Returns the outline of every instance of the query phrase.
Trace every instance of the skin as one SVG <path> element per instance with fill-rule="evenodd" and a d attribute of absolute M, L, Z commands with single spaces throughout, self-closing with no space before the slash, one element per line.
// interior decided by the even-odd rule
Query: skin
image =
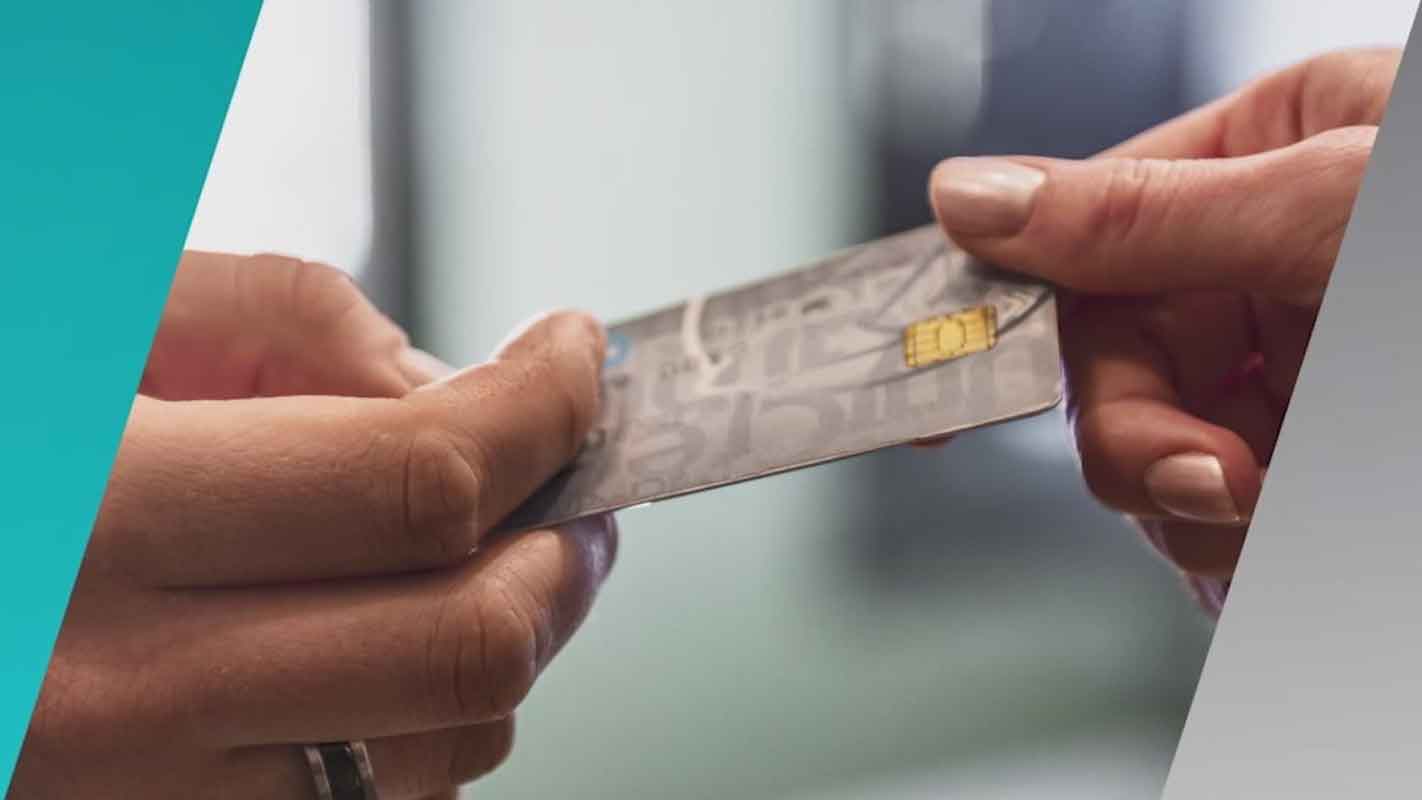
<path fill-rule="evenodd" d="M 311 798 L 314 791 L 298 745 L 325 740 L 368 739 L 383 798 L 451 798 L 454 788 L 496 768 L 511 748 L 514 711 L 539 674 L 581 623 L 613 560 L 617 536 L 611 518 L 493 540 L 484 533 L 572 457 L 596 413 L 604 334 L 590 317 L 566 312 L 541 317 L 509 340 L 491 361 L 456 373 L 418 350 L 338 270 L 278 257 L 187 253 L 182 261 L 15 775 L 11 797 Z M 1203 451 L 1221 459 L 1233 498 L 1252 512 L 1396 71 L 1397 50 L 1336 53 L 1294 67 L 1084 162 L 1018 157 L 1048 175 L 1026 225 L 1014 235 L 985 238 L 947 230 L 968 251 L 1052 281 L 1066 290 L 1062 330 L 1070 387 L 1069 408 L 1086 483 L 1102 502 L 1131 516 L 1186 574 L 1218 584 L 1232 576 L 1248 527 L 1186 523 L 1157 508 L 1144 488 L 1144 469 L 1166 454 Z"/>
<path fill-rule="evenodd" d="M 931 192 L 940 221 L 958 244 L 979 257 L 1052 281 L 1066 291 L 1061 329 L 1069 386 L 1069 411 L 1086 484 L 1101 502 L 1134 518 L 1154 544 L 1189 576 L 1206 601 L 1219 601 L 1237 565 L 1249 525 L 1208 525 L 1175 518 L 1155 504 L 1145 489 L 1144 471 L 1160 457 L 1187 452 L 1211 453 L 1221 461 L 1231 494 L 1246 518 L 1253 512 L 1401 57 L 1395 48 L 1330 53 L 1284 70 L 1085 161 L 1013 157 L 1047 173 L 1024 226 L 1007 236 L 981 236 L 955 231 L 934 188 Z"/>
<path fill-rule="evenodd" d="M 367 739 L 383 799 L 451 797 L 453 789 L 494 769 L 510 752 L 514 710 L 584 617 L 613 560 L 617 533 L 610 517 L 562 528 L 486 539 L 486 530 L 571 458 L 596 414 L 604 338 L 601 326 L 585 315 L 562 311 L 539 318 L 510 338 L 491 361 L 456 373 L 418 350 L 336 269 L 278 257 L 187 253 L 182 259 L 22 755 L 10 797 L 264 798 L 306 800 L 315 796 L 300 744 L 334 740 Z"/>

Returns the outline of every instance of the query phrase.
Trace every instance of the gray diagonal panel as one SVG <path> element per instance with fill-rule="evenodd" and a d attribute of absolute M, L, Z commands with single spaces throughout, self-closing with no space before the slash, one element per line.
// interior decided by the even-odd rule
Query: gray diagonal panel
<path fill-rule="evenodd" d="M 1245 798 L 1252 800 L 1422 797 L 1422 429 L 1418 400 L 1422 393 L 1422 52 L 1407 54 L 1290 410 L 1228 605 L 1216 634 L 1165 792 L 1166 799 Z"/>

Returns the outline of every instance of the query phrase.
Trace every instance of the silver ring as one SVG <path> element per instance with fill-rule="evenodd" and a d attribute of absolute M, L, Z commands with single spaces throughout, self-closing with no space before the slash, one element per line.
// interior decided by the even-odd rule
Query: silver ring
<path fill-rule="evenodd" d="M 363 741 L 351 741 L 304 746 L 305 756 L 312 775 L 318 800 L 379 800 L 368 750 Z"/>

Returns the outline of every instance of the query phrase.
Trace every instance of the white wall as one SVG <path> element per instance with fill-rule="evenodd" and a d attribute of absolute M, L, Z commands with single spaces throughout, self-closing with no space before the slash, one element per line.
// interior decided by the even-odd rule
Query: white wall
<path fill-rule="evenodd" d="M 1361 45 L 1404 44 L 1418 10 L 1417 0 L 1353 0 L 1346 2 L 1311 0 L 1195 0 L 1191 3 L 1194 31 L 1192 51 L 1194 94 L 1200 99 L 1217 96 L 1258 75 L 1328 49 Z"/>
<path fill-rule="evenodd" d="M 371 150 L 369 105 L 368 4 L 354 0 L 270 0 L 263 5 L 188 238 L 190 248 L 243 252 L 278 251 L 323 261 L 354 271 L 364 264 L 371 241 Z"/>
<path fill-rule="evenodd" d="M 617 319 L 685 295 L 694 287 L 710 289 L 773 271 L 846 242 L 845 227 L 858 218 L 859 192 L 849 190 L 857 162 L 834 53 L 836 5 L 820 2 L 573 3 L 550 0 L 475 2 L 435 0 L 417 4 L 417 162 L 421 260 L 428 273 L 417 301 L 446 355 L 457 360 L 482 356 L 519 318 L 552 304 L 575 304 Z"/>

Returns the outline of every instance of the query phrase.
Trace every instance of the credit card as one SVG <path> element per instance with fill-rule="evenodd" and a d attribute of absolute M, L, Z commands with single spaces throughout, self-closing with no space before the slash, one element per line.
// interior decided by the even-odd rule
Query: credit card
<path fill-rule="evenodd" d="M 932 225 L 852 248 L 788 273 L 706 296 L 610 326 L 601 416 L 578 457 L 499 526 L 505 532 L 543 527 L 1045 412 L 1061 402 L 1063 387 L 1054 293 L 1048 285 L 983 264 L 955 246 Z"/>

